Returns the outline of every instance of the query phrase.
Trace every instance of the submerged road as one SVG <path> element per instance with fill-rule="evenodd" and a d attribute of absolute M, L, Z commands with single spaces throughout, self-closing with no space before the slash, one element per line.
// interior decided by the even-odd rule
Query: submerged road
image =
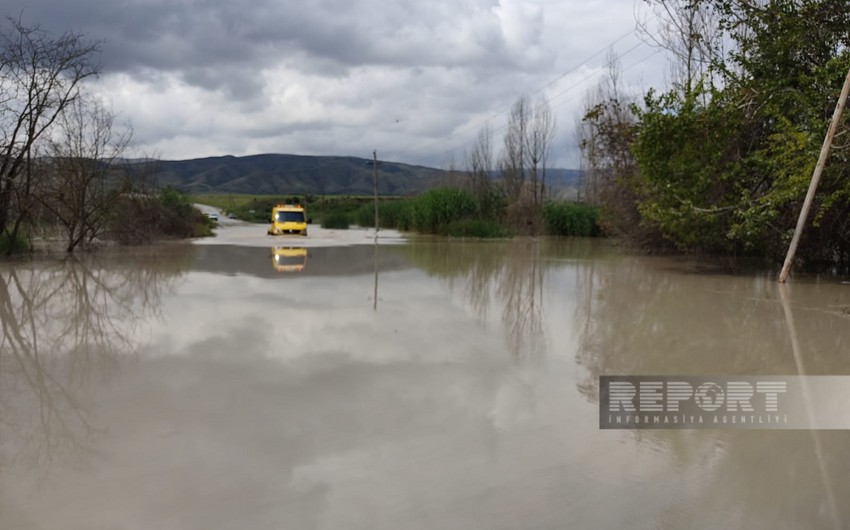
<path fill-rule="evenodd" d="M 309 237 L 266 237 L 264 225 L 233 222 L 217 228 L 217 237 L 133 248 L 117 247 L 68 259 L 12 260 L 0 266 L 0 530 L 234 530 L 483 530 L 745 528 L 749 530 L 850 528 L 850 452 L 850 430 L 600 429 L 600 377 L 609 374 L 795 374 L 850 375 L 850 288 L 826 280 L 795 281 L 784 305 L 773 278 L 765 274 L 702 273 L 696 260 L 630 255 L 604 241 L 553 238 L 480 241 L 411 237 L 406 245 L 375 245 L 370 230 L 323 230 L 313 226 Z M 821 407 L 843 419 L 847 401 L 837 398 Z M 382 241 L 406 241 L 395 232 L 381 231 Z M 274 250 L 297 243 L 325 248 Z"/>
<path fill-rule="evenodd" d="M 223 215 L 220 209 L 196 203 L 195 207 L 208 214 L 215 213 L 219 214 L 219 227 L 214 230 L 215 237 L 196 239 L 195 243 L 201 245 L 232 245 L 258 247 L 293 246 L 310 248 L 315 247 L 331 247 L 374 244 L 375 229 L 354 227 L 346 230 L 334 229 L 325 229 L 317 224 L 309 224 L 307 237 L 295 235 L 271 236 L 267 234 L 267 225 L 230 219 Z M 400 231 L 382 228 L 378 233 L 379 244 L 403 244 L 406 240 Z"/>

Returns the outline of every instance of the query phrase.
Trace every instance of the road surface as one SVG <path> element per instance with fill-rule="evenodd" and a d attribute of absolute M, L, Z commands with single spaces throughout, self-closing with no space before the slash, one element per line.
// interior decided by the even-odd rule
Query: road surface
<path fill-rule="evenodd" d="M 308 226 L 308 236 L 292 235 L 271 236 L 267 234 L 268 225 L 253 223 L 227 218 L 218 208 L 201 204 L 195 204 L 196 208 L 207 214 L 214 213 L 219 214 L 219 227 L 214 229 L 215 237 L 200 238 L 195 240 L 195 244 L 208 245 L 233 245 L 259 247 L 288 246 L 311 247 L 325 247 L 373 244 L 375 233 L 373 228 L 325 229 L 315 223 Z M 381 229 L 378 234 L 379 244 L 401 244 L 406 242 L 405 237 L 397 230 Z"/>

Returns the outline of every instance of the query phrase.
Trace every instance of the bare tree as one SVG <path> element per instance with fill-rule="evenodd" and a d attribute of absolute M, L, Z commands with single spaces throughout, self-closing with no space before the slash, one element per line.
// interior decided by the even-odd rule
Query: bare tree
<path fill-rule="evenodd" d="M 89 242 L 101 233 L 113 209 L 118 194 L 120 181 L 116 175 L 118 158 L 122 156 L 132 136 L 129 127 L 116 131 L 114 114 L 99 101 L 77 98 L 65 108 L 57 122 L 58 131 L 49 141 L 50 176 L 47 182 L 42 200 L 45 207 L 55 215 L 65 230 L 67 238 L 66 250 L 71 253 L 80 243 Z"/>
<path fill-rule="evenodd" d="M 524 140 L 525 146 L 524 151 L 532 198 L 535 208 L 539 210 L 545 200 L 545 175 L 547 158 L 554 138 L 555 120 L 551 108 L 547 99 L 541 97 L 535 103 L 530 116 L 530 121 Z"/>
<path fill-rule="evenodd" d="M 540 213 L 545 197 L 545 170 L 547 157 L 554 137 L 555 121 L 547 99 L 543 95 L 533 102 L 530 97 L 524 95 L 517 99 L 512 108 L 508 120 L 508 126 L 504 138 L 504 152 L 500 162 L 500 168 L 507 198 L 512 202 L 507 212 L 515 227 L 535 233 L 539 230 Z"/>
<path fill-rule="evenodd" d="M 32 174 L 29 169 L 34 144 L 46 133 L 67 106 L 78 97 L 80 82 L 99 73 L 99 66 L 92 61 L 100 44 L 87 42 L 81 34 L 68 33 L 55 38 L 38 28 L 25 26 L 20 19 L 7 18 L 6 24 L 0 31 L 0 232 L 15 237 L 32 203 L 28 198 L 32 183 Z"/>
<path fill-rule="evenodd" d="M 638 223 L 637 198 L 634 181 L 639 171 L 631 150 L 636 128 L 637 120 L 633 108 L 634 99 L 620 87 L 620 70 L 618 57 L 613 52 L 609 52 L 605 77 L 585 98 L 583 115 L 577 131 L 582 158 L 581 165 L 585 199 L 588 203 L 603 206 L 602 221 L 608 230 L 618 234 L 635 233 L 634 228 Z"/>
<path fill-rule="evenodd" d="M 478 132 L 475 143 L 470 151 L 466 153 L 467 165 L 467 170 L 469 174 L 472 187 L 474 191 L 484 188 L 489 188 L 491 181 L 492 183 L 491 175 L 493 168 L 492 134 L 489 125 L 485 125 Z"/>
<path fill-rule="evenodd" d="M 442 169 L 444 173 L 443 182 L 444 186 L 456 188 L 462 186 L 465 178 L 462 168 L 462 163 L 459 164 L 456 155 L 455 150 L 447 152 L 446 159 L 442 166 Z"/>
<path fill-rule="evenodd" d="M 466 154 L 467 172 L 471 191 L 477 202 L 480 215 L 485 218 L 498 218 L 501 214 L 499 205 L 502 199 L 502 191 L 499 185 L 494 180 L 494 159 L 492 139 L 492 133 L 488 124 L 479 130 L 474 146 Z"/>
<path fill-rule="evenodd" d="M 638 20 L 638 31 L 647 41 L 672 53 L 671 72 L 673 83 L 680 85 L 686 94 L 690 94 L 702 80 L 712 83 L 710 67 L 713 59 L 721 57 L 723 53 L 723 35 L 717 14 L 708 0 L 646 0 L 658 22 L 657 30 L 650 28 L 647 20 Z"/>
<path fill-rule="evenodd" d="M 514 104 L 511 109 L 508 120 L 508 127 L 504 137 L 504 153 L 500 165 L 502 177 L 508 197 L 515 200 L 519 199 L 524 189 L 526 180 L 525 151 L 526 144 L 525 139 L 529 121 L 530 109 L 530 101 L 528 96 L 522 95 Z"/>
<path fill-rule="evenodd" d="M 575 133 L 580 151 L 580 168 L 579 199 L 594 205 L 599 205 L 599 185 L 600 177 L 598 167 L 599 152 L 601 148 L 598 128 L 592 123 L 588 122 L 588 113 L 602 101 L 598 86 L 584 94 L 582 105 L 582 115 L 576 120 Z"/>
<path fill-rule="evenodd" d="M 634 99 L 624 92 L 620 85 L 620 70 L 619 57 L 611 50 L 608 54 L 605 75 L 598 85 L 585 95 L 582 118 L 577 131 L 582 158 L 581 162 L 585 199 L 592 204 L 600 204 L 604 195 L 617 185 L 618 179 L 636 172 L 636 164 L 631 153 L 631 143 L 633 128 L 637 120 L 631 108 Z"/>

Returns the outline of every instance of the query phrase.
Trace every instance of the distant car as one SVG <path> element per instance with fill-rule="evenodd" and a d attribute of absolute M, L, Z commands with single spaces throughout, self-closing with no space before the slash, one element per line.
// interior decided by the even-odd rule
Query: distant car
<path fill-rule="evenodd" d="M 207 213 L 207 217 L 212 220 L 218 222 L 219 220 L 219 215 L 216 213 Z"/>

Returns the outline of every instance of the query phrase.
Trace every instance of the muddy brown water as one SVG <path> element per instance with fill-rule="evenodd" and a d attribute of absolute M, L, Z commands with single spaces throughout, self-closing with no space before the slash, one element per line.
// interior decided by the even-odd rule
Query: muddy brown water
<path fill-rule="evenodd" d="M 795 361 L 777 285 L 768 274 L 726 274 L 686 260 L 630 256 L 603 243 L 590 241 L 445 242 L 424 240 L 401 246 L 292 249 L 175 245 L 0 265 L 0 527 L 4 529 L 295 529 L 850 528 L 850 431 L 757 431 L 705 430 L 601 431 L 598 427 L 598 376 L 611 374 L 758 375 L 769 374 L 850 375 L 850 287 L 837 279 L 797 278 L 787 290 L 804 362 Z"/>

